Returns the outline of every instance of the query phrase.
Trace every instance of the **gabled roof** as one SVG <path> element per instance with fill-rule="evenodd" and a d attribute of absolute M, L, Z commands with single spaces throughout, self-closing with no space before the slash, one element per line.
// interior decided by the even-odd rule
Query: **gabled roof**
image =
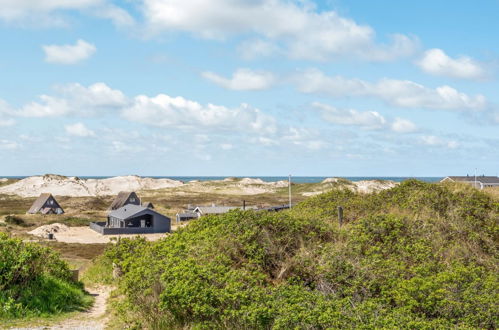
<path fill-rule="evenodd" d="M 476 181 L 479 182 L 486 184 L 499 184 L 499 177 L 495 176 L 476 176 Z M 464 182 L 462 181 L 470 182 L 474 182 L 475 180 L 475 176 L 449 176 L 442 180 L 442 181 L 448 178 L 452 180 L 453 181 L 459 181 Z"/>
<path fill-rule="evenodd" d="M 154 204 L 153 206 L 152 202 L 146 202 L 142 204 L 142 206 L 147 208 L 154 209 Z"/>
<path fill-rule="evenodd" d="M 114 210 L 118 209 L 123 206 L 124 206 L 127 201 L 130 197 L 133 197 L 138 199 L 138 197 L 135 192 L 120 192 L 114 200 L 108 210 Z"/>
<path fill-rule="evenodd" d="M 55 202 L 54 208 L 60 208 L 60 206 L 55 199 L 50 193 L 42 193 L 35 201 L 32 205 L 28 212 L 29 213 L 36 213 L 40 211 L 40 210 L 44 205 L 47 201 L 48 199 L 52 198 Z"/>
<path fill-rule="evenodd" d="M 169 218 L 149 208 L 143 207 L 145 206 L 130 204 L 128 204 L 118 209 L 111 211 L 108 215 L 108 216 L 123 220 L 128 220 L 126 219 L 132 218 L 139 215 L 140 214 L 156 214 L 166 218 Z"/>

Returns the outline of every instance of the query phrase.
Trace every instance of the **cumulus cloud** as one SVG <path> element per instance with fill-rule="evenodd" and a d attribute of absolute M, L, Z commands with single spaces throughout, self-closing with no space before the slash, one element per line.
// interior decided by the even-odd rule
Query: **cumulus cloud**
<path fill-rule="evenodd" d="M 235 71 L 230 79 L 211 72 L 203 72 L 203 77 L 226 89 L 242 91 L 245 90 L 261 90 L 268 89 L 275 82 L 275 78 L 273 74 L 269 72 L 257 71 L 242 68 Z"/>
<path fill-rule="evenodd" d="M 75 64 L 91 57 L 96 51 L 95 45 L 89 43 L 83 40 L 79 39 L 74 45 L 46 45 L 42 47 L 45 53 L 45 61 L 49 63 L 62 64 L 68 65 Z"/>
<path fill-rule="evenodd" d="M 318 70 L 309 70 L 296 75 L 293 80 L 299 90 L 305 93 L 316 93 L 336 97 L 373 97 L 378 98 L 390 105 L 405 108 L 418 108 L 465 111 L 480 111 L 485 109 L 488 105 L 486 99 L 483 95 L 470 96 L 446 85 L 435 88 L 429 88 L 408 80 L 400 80 L 384 78 L 376 82 L 370 82 L 359 79 L 351 79 L 340 76 L 328 76 Z"/>
<path fill-rule="evenodd" d="M 243 104 L 236 108 L 231 109 L 224 106 L 209 104 L 205 105 L 180 97 L 172 97 L 164 94 L 160 94 L 154 97 L 150 97 L 142 95 L 135 97 L 133 103 L 128 107 L 124 109 L 123 114 L 125 118 L 131 121 L 162 127 L 191 128 L 197 128 L 201 127 L 227 131 L 233 131 L 235 130 L 256 132 L 264 134 L 273 134 L 276 130 L 276 123 L 274 118 L 263 113 L 259 110 L 246 104 Z"/>
<path fill-rule="evenodd" d="M 461 56 L 457 58 L 450 58 L 442 49 L 431 49 L 426 51 L 422 57 L 416 64 L 424 71 L 430 74 L 440 76 L 463 79 L 480 79 L 485 77 L 486 75 L 485 65 L 467 56 Z"/>
<path fill-rule="evenodd" d="M 15 150 L 20 148 L 20 144 L 14 141 L 2 139 L 0 139 L 0 150 Z"/>
<path fill-rule="evenodd" d="M 2 127 L 11 126 L 15 124 L 15 120 L 10 117 L 10 115 L 12 111 L 9 106 L 4 100 L 0 99 L 0 127 Z"/>
<path fill-rule="evenodd" d="M 238 0 L 213 0 L 209 1 L 189 0 L 143 0 L 143 10 L 146 22 L 150 30 L 156 33 L 164 31 L 180 31 L 189 32 L 204 38 L 221 39 L 236 35 L 256 34 L 258 42 L 249 48 L 255 50 L 252 55 L 259 53 L 269 54 L 276 47 L 281 48 L 291 57 L 300 59 L 323 60 L 346 55 L 371 60 L 390 60 L 394 58 L 411 54 L 418 48 L 418 41 L 414 38 L 400 34 L 392 36 L 392 42 L 386 45 L 375 42 L 375 32 L 370 26 L 361 25 L 350 19 L 342 17 L 334 11 L 318 11 L 313 1 L 260 0 L 256 1 Z M 270 46 L 270 42 L 277 46 Z"/>
<path fill-rule="evenodd" d="M 74 123 L 76 124 L 67 125 L 65 126 L 65 130 L 67 134 L 74 136 L 81 137 L 93 137 L 95 136 L 95 132 L 86 127 L 83 123 Z"/>
<path fill-rule="evenodd" d="M 330 145 L 325 141 L 321 139 L 317 132 L 309 129 L 305 128 L 290 127 L 281 140 L 285 141 L 293 143 L 292 144 L 304 147 L 307 149 L 317 151 L 325 148 Z"/>
<path fill-rule="evenodd" d="M 37 0 L 0 0 L 0 20 L 9 23 L 13 23 L 32 26 L 64 26 L 68 25 L 67 18 L 62 14 L 67 11 L 82 11 L 94 16 L 109 19 L 117 26 L 125 26 L 133 24 L 134 20 L 128 12 L 106 0 L 51 0 L 47 1 Z"/>
<path fill-rule="evenodd" d="M 360 111 L 353 109 L 339 109 L 335 107 L 316 102 L 312 105 L 321 111 L 322 115 L 322 118 L 328 122 L 339 125 L 356 126 L 363 129 L 374 130 L 388 129 L 398 133 L 410 133 L 416 131 L 416 125 L 410 121 L 405 119 L 397 118 L 393 120 L 388 120 L 378 112 L 374 111 Z"/>
<path fill-rule="evenodd" d="M 420 138 L 420 141 L 422 144 L 434 147 L 442 147 L 450 149 L 455 149 L 459 147 L 461 145 L 457 142 L 458 141 L 441 138 L 433 135 L 425 135 Z"/>
<path fill-rule="evenodd" d="M 76 115 L 87 116 L 92 115 L 99 111 L 103 111 L 122 107 L 127 104 L 127 98 L 121 91 L 112 89 L 104 83 L 96 83 L 87 87 L 75 83 L 57 87 L 56 90 L 60 96 L 41 95 L 39 101 L 29 103 L 16 111 L 17 115 L 28 117 L 54 117 L 68 115 Z"/>

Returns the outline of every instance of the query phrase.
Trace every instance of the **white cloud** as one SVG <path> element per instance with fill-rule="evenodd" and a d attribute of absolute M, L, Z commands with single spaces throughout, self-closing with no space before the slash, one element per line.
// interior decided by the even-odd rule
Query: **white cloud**
<path fill-rule="evenodd" d="M 20 144 L 14 141 L 2 139 L 0 139 L 0 150 L 15 150 L 20 148 Z"/>
<path fill-rule="evenodd" d="M 461 56 L 455 59 L 450 57 L 441 49 L 431 49 L 426 51 L 422 57 L 416 64 L 424 71 L 433 75 L 464 79 L 480 79 L 486 76 L 485 66 L 469 57 L 465 56 Z"/>
<path fill-rule="evenodd" d="M 406 108 L 417 108 L 451 110 L 470 111 L 477 111 L 484 110 L 487 106 L 487 101 L 483 95 L 470 96 L 446 85 L 432 89 L 408 80 L 398 80 L 385 78 L 373 83 L 359 79 L 351 79 L 340 76 L 327 76 L 319 70 L 309 70 L 296 75 L 293 80 L 299 90 L 305 93 L 317 93 L 335 97 L 373 97 L 381 99 L 389 105 Z"/>
<path fill-rule="evenodd" d="M 160 127 L 191 128 L 197 129 L 202 128 L 208 128 L 225 131 L 240 131 L 245 132 L 249 131 L 262 134 L 273 134 L 276 130 L 276 123 L 274 118 L 263 113 L 259 110 L 244 103 L 237 108 L 231 109 L 223 106 L 208 104 L 204 106 L 194 101 L 189 100 L 182 97 L 171 97 L 164 94 L 160 94 L 154 97 L 149 97 L 144 95 L 140 95 L 135 98 L 132 105 L 124 109 L 123 114 L 126 119 L 134 122 L 138 122 Z"/>
<path fill-rule="evenodd" d="M 316 6 L 312 1 L 306 0 L 299 1 L 267 0 L 250 1 L 244 0 L 212 0 L 208 2 L 201 0 L 143 0 L 143 11 L 149 29 L 154 33 L 165 31 L 180 31 L 189 32 L 204 38 L 221 39 L 236 35 L 257 34 L 260 45 L 252 45 L 258 54 L 262 49 L 265 54 L 274 48 L 269 46 L 269 42 L 280 45 L 290 57 L 302 59 L 323 60 L 346 55 L 371 60 L 390 60 L 396 57 L 412 54 L 418 46 L 417 40 L 404 35 L 394 35 L 389 45 L 376 44 L 374 31 L 370 26 L 360 25 L 350 19 L 342 17 L 333 11 L 317 11 Z"/>
<path fill-rule="evenodd" d="M 455 149 L 459 147 L 460 145 L 457 141 L 444 139 L 436 136 L 430 135 L 426 136 L 422 136 L 419 140 L 425 145 L 436 147 L 444 147 L 450 149 Z"/>
<path fill-rule="evenodd" d="M 56 97 L 47 95 L 41 95 L 39 102 L 32 102 L 24 106 L 16 112 L 18 115 L 26 117 L 52 117 L 68 115 L 72 114 L 85 116 L 92 115 L 99 111 L 121 108 L 127 104 L 127 99 L 121 91 L 112 89 L 103 83 L 96 83 L 87 87 L 75 83 L 57 87 L 56 90 L 60 95 Z"/>
<path fill-rule="evenodd" d="M 417 131 L 417 129 L 416 125 L 412 122 L 408 120 L 400 118 L 395 118 L 395 120 L 391 123 L 390 128 L 394 131 L 400 133 L 409 133 Z"/>
<path fill-rule="evenodd" d="M 129 26 L 135 23 L 131 15 L 123 9 L 115 5 L 111 4 L 109 0 L 0 0 L 0 20 L 9 23 L 14 23 L 29 26 L 65 26 L 69 25 L 68 20 L 63 14 L 68 11 L 80 11 L 98 17 L 109 19 L 117 26 Z"/>
<path fill-rule="evenodd" d="M 42 15 L 47 15 L 58 10 L 78 10 L 83 9 L 100 4 L 104 1 L 100 0 L 51 0 L 47 1 L 33 0 L 0 0 L 0 6 L 3 10 L 0 10 L 0 19 L 9 22 L 30 18 Z"/>
<path fill-rule="evenodd" d="M 220 148 L 223 150 L 229 150 L 233 149 L 233 145 L 229 143 L 222 143 L 224 144 L 220 144 Z"/>
<path fill-rule="evenodd" d="M 15 120 L 11 118 L 10 118 L 9 114 L 13 113 L 9 106 L 4 100 L 0 99 L 0 127 L 2 127 L 11 126 L 15 124 Z"/>
<path fill-rule="evenodd" d="M 416 131 L 416 125 L 410 121 L 405 119 L 397 118 L 394 120 L 388 120 L 378 112 L 374 111 L 360 111 L 353 109 L 340 109 L 320 103 L 316 102 L 312 104 L 316 108 L 321 110 L 323 119 L 334 124 L 350 126 L 357 126 L 363 129 L 374 130 L 388 129 L 398 133 L 408 133 Z"/>
<path fill-rule="evenodd" d="M 65 127 L 65 131 L 70 135 L 80 137 L 93 137 L 95 136 L 95 132 L 89 129 L 82 123 L 74 123 L 76 124 L 66 125 Z"/>
<path fill-rule="evenodd" d="M 326 148 L 329 144 L 321 139 L 318 135 L 316 131 L 314 131 L 304 128 L 290 127 L 287 133 L 283 136 L 282 140 L 290 142 L 295 145 L 301 146 L 307 149 L 317 151 L 315 150 L 320 150 Z"/>
<path fill-rule="evenodd" d="M 96 51 L 96 47 L 94 45 L 87 42 L 83 40 L 79 39 L 74 45 L 46 45 L 42 47 L 44 51 L 46 56 L 45 61 L 50 63 L 63 64 L 67 65 L 71 64 L 75 64 L 88 58 L 93 55 Z"/>
<path fill-rule="evenodd" d="M 263 90 L 269 88 L 275 82 L 275 78 L 273 74 L 269 72 L 258 71 L 254 71 L 247 69 L 242 68 L 235 71 L 231 79 L 225 78 L 221 76 L 211 72 L 204 72 L 203 77 L 227 89 L 234 90 Z"/>

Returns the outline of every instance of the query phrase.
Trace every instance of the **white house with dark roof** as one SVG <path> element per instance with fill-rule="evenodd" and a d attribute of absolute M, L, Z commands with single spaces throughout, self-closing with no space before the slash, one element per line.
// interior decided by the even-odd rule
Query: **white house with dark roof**
<path fill-rule="evenodd" d="M 495 176 L 472 176 L 466 175 L 468 176 L 448 176 L 441 180 L 441 182 L 461 182 L 465 183 L 470 184 L 478 188 L 482 189 L 486 187 L 490 187 L 499 186 L 499 177 Z"/>

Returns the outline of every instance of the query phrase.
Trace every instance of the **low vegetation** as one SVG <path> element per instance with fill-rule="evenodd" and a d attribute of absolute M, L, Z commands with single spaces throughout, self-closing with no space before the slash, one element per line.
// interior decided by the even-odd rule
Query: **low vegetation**
<path fill-rule="evenodd" d="M 119 278 L 120 300 L 114 305 L 124 324 L 137 328 L 230 328 L 281 329 L 304 328 L 312 329 L 341 328 L 497 328 L 499 324 L 497 305 L 499 298 L 498 262 L 499 202 L 488 195 L 466 186 L 431 184 L 410 180 L 392 189 L 364 196 L 341 188 L 309 199 L 289 211 L 279 213 L 234 211 L 222 216 L 208 216 L 192 222 L 189 226 L 158 242 L 148 242 L 143 239 L 123 240 L 107 250 L 96 266 L 109 274 L 112 263 Z M 343 206 L 345 219 L 340 228 L 337 218 L 337 206 Z"/>
<path fill-rule="evenodd" d="M 92 303 L 92 298 L 84 292 L 82 284 L 73 280 L 71 271 L 66 263 L 60 259 L 58 254 L 47 248 L 34 243 L 25 243 L 18 239 L 11 238 L 6 234 L 0 232 L 0 320 L 46 316 L 79 310 L 86 308 Z"/>

